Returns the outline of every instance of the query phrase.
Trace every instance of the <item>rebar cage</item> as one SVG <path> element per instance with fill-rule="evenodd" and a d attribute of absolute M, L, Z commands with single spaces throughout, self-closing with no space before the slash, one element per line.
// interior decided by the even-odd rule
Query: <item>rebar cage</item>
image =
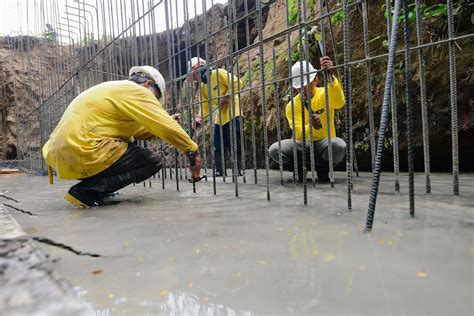
<path fill-rule="evenodd" d="M 166 100 L 163 105 L 170 114 L 181 113 L 180 124 L 200 146 L 204 161 L 204 172 L 213 174 L 213 193 L 217 194 L 212 123 L 222 108 L 221 100 L 229 96 L 231 110 L 235 101 L 240 103 L 239 112 L 231 111 L 233 117 L 243 117 L 243 128 L 235 128 L 235 120 L 230 120 L 230 156 L 222 161 L 222 168 L 231 170 L 232 176 L 223 175 L 223 181 L 234 181 L 235 195 L 239 196 L 239 185 L 265 180 L 268 200 L 271 192 L 269 170 L 272 166 L 267 150 L 272 143 L 278 143 L 279 148 L 284 138 L 293 139 L 296 157 L 296 137 L 290 133 L 296 123 L 285 120 L 285 108 L 291 109 L 293 117 L 301 114 L 306 125 L 304 113 L 294 113 L 294 98 L 298 92 L 291 89 L 293 65 L 308 59 L 319 69 L 319 57 L 329 55 L 334 63 L 332 72 L 344 86 L 345 108 L 336 114 L 338 132 L 346 142 L 346 162 L 347 208 L 352 209 L 353 171 L 357 172 L 357 152 L 353 118 L 353 98 L 355 93 L 364 95 L 367 138 L 373 182 L 366 228 L 371 230 L 384 147 L 391 147 L 393 154 L 394 191 L 400 191 L 400 132 L 398 122 L 403 120 L 409 178 L 410 212 L 414 215 L 414 134 L 421 134 L 426 194 L 431 193 L 429 112 L 426 73 L 431 71 L 425 60 L 428 49 L 448 47 L 449 85 L 445 92 L 449 93 L 451 114 L 453 194 L 459 195 L 458 112 L 456 57 L 457 49 L 472 40 L 473 30 L 455 31 L 455 22 L 461 6 L 472 9 L 467 2 L 450 0 L 435 4 L 418 0 L 371 1 L 363 0 L 326 1 L 304 0 L 230 0 L 225 4 L 202 0 L 68 0 L 63 3 L 52 0 L 30 1 L 26 17 L 28 30 L 43 30 L 40 37 L 25 36 L 8 38 L 8 49 L 28 56 L 22 67 L 27 79 L 36 86 L 30 91 L 17 92 L 18 102 L 25 111 L 18 111 L 18 129 L 17 134 L 18 166 L 31 173 L 45 173 L 46 167 L 40 151 L 69 103 L 80 93 L 90 87 L 105 81 L 128 79 L 128 69 L 135 65 L 153 65 L 165 76 L 167 87 Z M 188 79 L 204 69 L 207 75 L 217 68 L 226 69 L 231 88 L 208 101 L 212 104 L 209 117 L 201 124 L 196 124 L 196 114 L 202 112 L 201 84 Z M 164 188 L 167 179 L 174 181 L 179 190 L 179 181 L 187 178 L 185 156 L 157 140 L 139 143 L 162 153 L 166 162 L 159 176 Z M 306 205 L 308 185 L 316 186 L 313 134 L 303 135 L 303 169 L 311 173 L 311 180 L 297 179 L 297 172 L 293 171 L 293 181 L 302 180 L 303 199 Z M 423 25 L 429 17 L 435 17 L 447 26 L 447 37 L 427 42 Z M 334 169 L 330 125 L 327 124 L 330 183 L 334 186 Z M 320 85 L 326 93 L 326 115 L 329 122 L 328 71 L 318 72 Z M 193 56 L 202 58 L 208 62 L 199 70 L 189 69 L 188 65 Z M 384 16 L 385 29 L 371 25 L 371 17 L 376 12 Z M 414 128 L 414 111 L 421 116 L 420 130 Z M 279 149 L 279 171 L 282 185 L 284 174 L 281 153 Z M 221 155 L 225 158 L 222 125 L 220 126 Z M 256 172 L 260 167 L 266 170 L 264 179 L 259 179 Z M 312 75 L 301 68 L 299 79 Z M 389 145 L 385 131 L 389 126 L 392 130 Z M 269 18 L 277 20 L 271 27 L 264 27 Z M 405 115 L 401 118 L 397 104 L 403 105 Z M 238 164 L 244 168 L 242 177 L 238 176 Z M 361 83 L 352 79 L 359 74 L 363 75 Z M 352 31 L 360 24 L 362 32 Z M 303 101 L 311 95 L 300 95 Z M 243 153 L 238 163 L 238 150 Z M 309 118 L 313 109 L 308 106 Z"/>

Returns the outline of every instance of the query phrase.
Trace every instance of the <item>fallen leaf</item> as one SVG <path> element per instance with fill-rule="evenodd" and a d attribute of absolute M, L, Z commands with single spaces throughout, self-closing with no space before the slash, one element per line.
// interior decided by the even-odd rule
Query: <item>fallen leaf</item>
<path fill-rule="evenodd" d="M 114 298 L 114 294 L 110 293 L 106 296 L 110 299 L 113 299 Z"/>
<path fill-rule="evenodd" d="M 201 253 L 200 252 L 200 249 L 196 249 L 195 252 L 197 254 Z"/>
<path fill-rule="evenodd" d="M 377 243 L 382 245 L 386 243 L 385 242 L 384 240 L 378 240 Z"/>
<path fill-rule="evenodd" d="M 313 255 L 316 256 L 318 255 L 318 250 L 316 249 L 313 250 Z"/>
<path fill-rule="evenodd" d="M 423 278 L 427 277 L 427 273 L 425 272 L 417 272 L 416 275 L 417 277 L 422 278 Z"/>
<path fill-rule="evenodd" d="M 262 260 L 263 261 L 259 261 L 259 262 L 261 265 L 265 265 L 266 263 L 266 262 Z"/>
<path fill-rule="evenodd" d="M 331 254 L 326 254 L 328 255 L 325 255 L 323 260 L 326 262 L 329 262 L 335 260 L 336 258 L 335 256 Z"/>
<path fill-rule="evenodd" d="M 193 283 L 191 281 L 188 285 L 188 288 L 192 288 L 193 287 Z"/>
<path fill-rule="evenodd" d="M 207 247 L 208 247 L 208 243 L 206 243 L 202 246 Z"/>
<path fill-rule="evenodd" d="M 471 249 L 470 247 L 471 252 L 474 252 L 474 247 L 472 247 Z"/>
<path fill-rule="evenodd" d="M 169 291 L 168 293 L 168 290 L 161 290 L 159 294 L 161 295 L 159 296 L 163 296 L 161 297 L 168 295 Z"/>
<path fill-rule="evenodd" d="M 96 274 L 94 275 L 102 273 L 104 271 L 101 269 L 96 270 L 92 271 L 92 274 Z"/>
<path fill-rule="evenodd" d="M 204 304 L 207 304 L 209 300 L 208 297 L 204 297 L 203 300 Z"/>

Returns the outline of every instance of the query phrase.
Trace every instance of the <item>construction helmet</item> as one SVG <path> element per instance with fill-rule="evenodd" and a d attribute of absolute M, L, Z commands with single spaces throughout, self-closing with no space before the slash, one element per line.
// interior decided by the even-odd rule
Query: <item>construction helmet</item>
<path fill-rule="evenodd" d="M 199 57 L 192 57 L 188 64 L 188 72 L 190 72 L 194 66 L 199 65 L 206 65 L 206 61 L 203 59 Z"/>
<path fill-rule="evenodd" d="M 316 76 L 317 72 L 317 71 L 310 62 L 306 61 L 297 61 L 292 67 L 291 69 L 292 83 L 293 88 L 299 89 L 300 88 L 307 85 L 313 81 Z M 303 72 L 302 70 L 303 78 L 303 83 L 301 80 L 301 67 L 303 67 Z M 309 77 L 309 83 L 308 80 L 308 75 Z"/>
<path fill-rule="evenodd" d="M 159 103 L 163 103 L 166 87 L 165 81 L 162 75 L 158 70 L 153 67 L 144 65 L 146 66 L 135 66 L 130 69 L 129 73 L 129 77 L 130 77 L 135 74 L 140 74 L 138 73 L 145 75 L 149 80 L 153 81 L 156 86 L 157 86 L 159 90 L 161 95 L 159 99 Z"/>

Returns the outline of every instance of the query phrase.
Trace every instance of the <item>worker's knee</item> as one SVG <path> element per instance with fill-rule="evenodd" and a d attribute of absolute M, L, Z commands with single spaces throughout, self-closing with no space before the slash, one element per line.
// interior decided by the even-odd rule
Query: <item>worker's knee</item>
<path fill-rule="evenodd" d="M 268 149 L 269 156 L 273 161 L 278 162 L 279 160 L 278 154 L 279 150 L 278 145 L 278 141 L 270 146 L 269 151 Z"/>
<path fill-rule="evenodd" d="M 336 165 L 341 162 L 344 158 L 346 153 L 346 148 L 347 146 L 344 140 L 340 138 L 336 137 L 337 138 L 332 139 L 333 159 L 334 165 Z"/>
<path fill-rule="evenodd" d="M 155 171 L 154 173 L 158 172 L 162 167 L 163 165 L 162 157 L 157 153 L 150 150 L 148 154 L 147 152 L 147 159 L 149 167 L 153 169 Z"/>

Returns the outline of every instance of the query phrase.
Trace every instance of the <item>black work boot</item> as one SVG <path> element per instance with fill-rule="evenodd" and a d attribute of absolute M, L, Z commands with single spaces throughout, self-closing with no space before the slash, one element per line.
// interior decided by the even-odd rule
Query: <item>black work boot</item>
<path fill-rule="evenodd" d="M 316 170 L 318 178 L 318 182 L 323 183 L 328 183 L 330 182 L 329 173 L 329 163 L 327 162 L 322 161 L 317 164 Z"/>
<path fill-rule="evenodd" d="M 99 193 L 94 188 L 90 187 L 83 187 L 76 185 L 72 187 L 68 191 L 64 196 L 66 200 L 74 205 L 86 208 L 99 206 L 103 204 L 103 200 Z"/>

